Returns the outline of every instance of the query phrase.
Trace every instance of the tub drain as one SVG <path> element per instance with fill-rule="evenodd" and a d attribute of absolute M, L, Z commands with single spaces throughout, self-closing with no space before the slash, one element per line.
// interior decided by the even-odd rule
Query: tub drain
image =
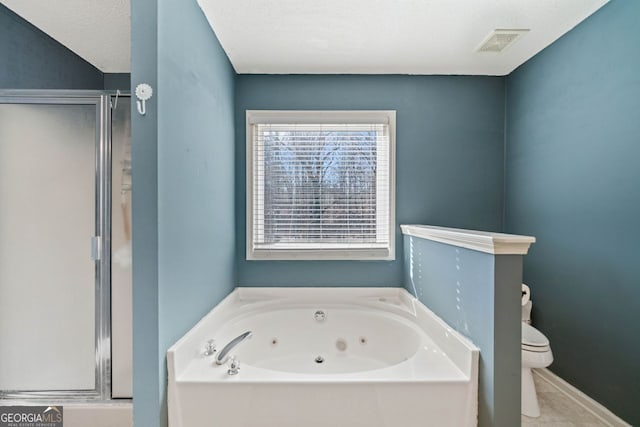
<path fill-rule="evenodd" d="M 315 358 L 315 362 L 319 364 L 320 364 L 324 362 L 324 358 L 322 356 L 318 356 Z"/>

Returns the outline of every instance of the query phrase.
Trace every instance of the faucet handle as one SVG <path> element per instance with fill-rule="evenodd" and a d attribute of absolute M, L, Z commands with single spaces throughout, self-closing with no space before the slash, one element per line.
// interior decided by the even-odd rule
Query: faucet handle
<path fill-rule="evenodd" d="M 240 364 L 235 355 L 231 357 L 228 372 L 227 370 L 228 375 L 234 375 L 238 374 L 240 368 Z"/>
<path fill-rule="evenodd" d="M 209 339 L 205 345 L 205 349 L 203 353 L 204 356 L 210 356 L 214 354 L 217 350 L 216 349 L 215 340 L 211 339 Z"/>

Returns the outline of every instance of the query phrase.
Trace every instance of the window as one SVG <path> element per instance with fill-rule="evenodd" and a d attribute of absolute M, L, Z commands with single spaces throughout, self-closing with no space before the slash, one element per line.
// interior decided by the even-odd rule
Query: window
<path fill-rule="evenodd" d="M 394 167 L 395 111 L 247 111 L 247 259 L 394 259 L 395 240 L 394 193 Z"/>

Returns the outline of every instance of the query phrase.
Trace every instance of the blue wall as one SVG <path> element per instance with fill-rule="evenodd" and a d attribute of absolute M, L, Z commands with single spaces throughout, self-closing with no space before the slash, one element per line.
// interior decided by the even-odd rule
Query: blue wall
<path fill-rule="evenodd" d="M 131 73 L 104 73 L 103 78 L 103 88 L 106 90 L 115 90 L 119 89 L 122 91 L 130 90 L 131 86 Z"/>
<path fill-rule="evenodd" d="M 471 340 L 480 350 L 478 400 L 478 427 L 504 427 L 520 425 L 520 395 L 513 390 L 520 390 L 521 368 L 520 349 L 521 345 L 520 306 L 522 271 L 522 255 L 495 255 L 410 236 L 404 236 L 404 254 L 405 288 L 431 309 L 436 314 L 456 330 Z"/>
<path fill-rule="evenodd" d="M 19 16 L 0 3 L 0 89 L 103 89 L 103 75 L 99 70 Z"/>
<path fill-rule="evenodd" d="M 161 425 L 160 420 L 167 416 L 161 413 L 162 395 L 159 385 L 164 377 L 164 356 L 159 347 L 158 246 L 158 152 L 157 148 L 158 130 L 158 93 L 146 104 L 146 116 L 137 115 L 135 97 L 131 97 L 132 153 L 132 202 L 133 306 L 133 376 L 134 422 L 136 426 L 155 427 Z M 132 86 L 145 82 L 157 89 L 157 0 L 137 0 L 131 3 L 131 50 L 132 64 L 131 82 Z"/>
<path fill-rule="evenodd" d="M 640 1 L 614 0 L 510 75 L 508 81 L 506 228 L 508 232 L 535 235 L 538 240 L 525 260 L 524 280 L 532 289 L 534 323 L 549 339 L 556 358 L 550 369 L 634 425 L 640 425 L 640 370 L 637 363 L 640 350 L 640 296 L 640 267 L 638 245 L 640 241 L 640 43 Z"/>
<path fill-rule="evenodd" d="M 233 289 L 235 284 L 234 187 L 234 89 L 235 73 L 204 16 L 195 2 L 187 4 L 180 0 L 161 0 L 158 6 L 158 241 L 159 349 L 163 362 L 166 350 Z M 164 362 L 161 366 L 161 393 L 166 385 L 165 366 Z"/>
<path fill-rule="evenodd" d="M 178 0 L 140 0 L 132 3 L 133 32 L 132 36 L 132 85 L 147 81 L 154 87 L 154 95 L 147 104 L 147 116 L 141 116 L 133 109 L 134 242 L 134 423 L 138 426 L 166 426 L 166 350 L 208 311 L 232 290 L 235 282 L 234 189 L 234 154 L 233 101 L 235 73 L 196 3 L 187 4 Z"/>
<path fill-rule="evenodd" d="M 396 224 L 419 223 L 496 231 L 502 228 L 503 195 L 504 79 L 495 77 L 427 76 L 286 76 L 238 75 L 236 85 L 236 223 L 238 271 L 238 285 L 243 286 L 309 286 L 314 285 L 401 286 L 403 282 L 402 251 L 403 246 L 398 225 L 396 241 L 396 261 L 246 261 L 245 252 L 245 110 L 250 109 L 374 109 L 397 110 L 396 155 L 397 159 L 396 186 Z"/>
<path fill-rule="evenodd" d="M 234 289 L 235 281 L 234 142 L 234 90 L 235 72 L 201 11 L 195 2 L 187 4 L 180 0 L 163 0 L 159 2 L 158 27 L 158 80 L 159 110 L 158 133 L 158 203 L 160 334 L 160 348 L 163 353 L 216 304 Z"/>

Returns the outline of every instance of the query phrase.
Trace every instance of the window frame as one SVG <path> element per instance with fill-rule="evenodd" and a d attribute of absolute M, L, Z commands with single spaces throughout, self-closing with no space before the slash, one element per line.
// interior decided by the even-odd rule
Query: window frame
<path fill-rule="evenodd" d="M 246 260 L 395 260 L 396 221 L 395 216 L 395 157 L 396 135 L 396 110 L 246 110 L 246 249 Z M 254 191 L 254 165 L 253 161 L 254 139 L 254 125 L 261 124 L 296 124 L 328 124 L 332 123 L 361 124 L 382 123 L 388 125 L 389 141 L 388 153 L 389 169 L 389 180 L 388 184 L 389 196 L 389 238 L 388 247 L 382 248 L 368 248 L 322 249 L 318 248 L 310 249 L 255 249 L 253 243 L 253 233 L 254 213 L 253 209 Z"/>

